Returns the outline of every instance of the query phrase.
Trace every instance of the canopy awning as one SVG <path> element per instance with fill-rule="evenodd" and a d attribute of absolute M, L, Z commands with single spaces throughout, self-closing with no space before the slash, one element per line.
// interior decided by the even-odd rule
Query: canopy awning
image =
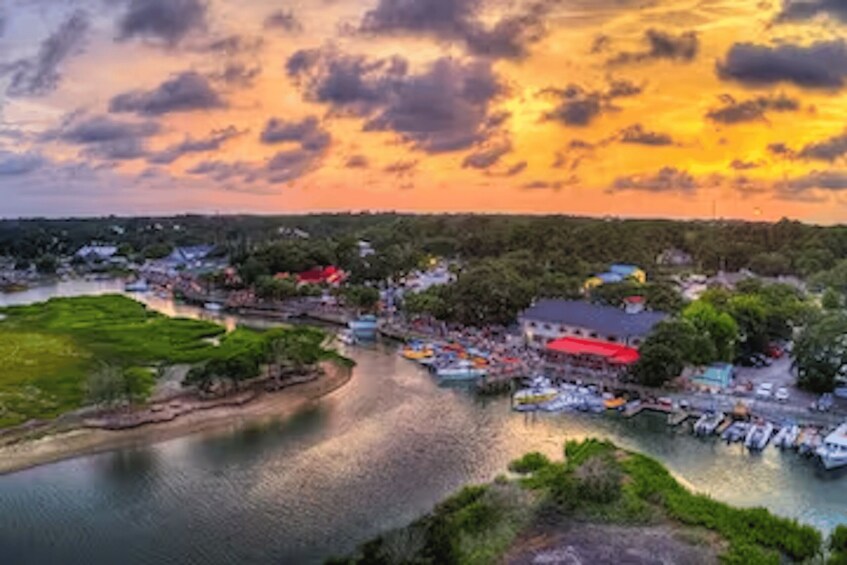
<path fill-rule="evenodd" d="M 601 357 L 612 363 L 629 365 L 635 363 L 639 358 L 639 354 L 636 349 L 622 345 L 591 339 L 566 337 L 551 341 L 547 345 L 547 350 L 555 352 L 570 355 L 588 355 Z"/>

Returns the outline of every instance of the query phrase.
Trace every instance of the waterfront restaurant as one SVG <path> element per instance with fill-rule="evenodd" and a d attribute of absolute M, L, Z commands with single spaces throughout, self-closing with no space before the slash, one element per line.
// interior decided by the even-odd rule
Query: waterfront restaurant
<path fill-rule="evenodd" d="M 526 343 L 542 352 L 547 370 L 551 377 L 568 378 L 620 378 L 639 358 L 637 349 L 658 322 L 666 318 L 666 313 L 643 310 L 643 301 L 629 301 L 626 308 L 598 305 L 583 301 L 545 299 L 537 302 L 521 314 L 520 321 Z"/>

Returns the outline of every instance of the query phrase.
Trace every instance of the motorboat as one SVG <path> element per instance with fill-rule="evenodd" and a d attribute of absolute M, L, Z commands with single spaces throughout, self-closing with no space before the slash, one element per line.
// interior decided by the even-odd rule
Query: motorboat
<path fill-rule="evenodd" d="M 847 466 L 847 422 L 845 422 L 824 438 L 822 444 L 817 448 L 816 453 L 820 458 L 823 464 L 826 469 L 834 469 L 840 467 Z"/>
<path fill-rule="evenodd" d="M 356 339 L 352 332 L 348 330 L 343 330 L 338 333 L 337 337 L 340 342 L 346 345 L 353 345 L 356 343 Z"/>
<path fill-rule="evenodd" d="M 815 454 L 823 442 L 820 431 L 817 428 L 809 427 L 804 430 L 802 437 L 799 441 L 798 446 L 798 453 L 809 456 Z"/>
<path fill-rule="evenodd" d="M 433 350 L 427 347 L 411 345 L 410 346 L 404 347 L 400 354 L 405 358 L 411 360 L 420 361 L 424 359 L 433 357 Z"/>
<path fill-rule="evenodd" d="M 513 406 L 526 406 L 528 405 L 538 407 L 554 400 L 559 396 L 559 390 L 551 386 L 549 382 L 545 379 L 536 381 L 528 388 L 517 391 L 513 396 Z"/>
<path fill-rule="evenodd" d="M 794 446 L 800 431 L 800 427 L 795 424 L 787 423 L 781 427 L 779 431 L 774 437 L 773 442 L 776 447 L 782 449 L 790 449 Z"/>
<path fill-rule="evenodd" d="M 149 286 L 147 280 L 143 278 L 140 278 L 135 280 L 125 283 L 124 288 L 125 292 L 132 293 L 140 293 L 149 291 Z"/>
<path fill-rule="evenodd" d="M 224 307 L 222 304 L 215 302 L 208 302 L 204 304 L 204 309 L 211 312 L 219 312 L 223 311 Z"/>
<path fill-rule="evenodd" d="M 718 427 L 725 418 L 724 412 L 708 411 L 701 416 L 694 425 L 693 430 L 696 435 L 701 436 L 708 436 L 714 434 Z"/>
<path fill-rule="evenodd" d="M 376 335 L 378 324 L 377 316 L 369 315 L 364 315 L 348 322 L 348 327 L 356 337 L 368 338 L 373 339 Z"/>
<path fill-rule="evenodd" d="M 453 381 L 474 380 L 487 374 L 486 370 L 476 367 L 472 362 L 465 360 L 460 360 L 454 363 L 437 369 L 436 373 L 439 379 L 446 381 Z"/>
<path fill-rule="evenodd" d="M 760 451 L 764 449 L 770 441 L 772 437 L 774 429 L 773 424 L 767 421 L 761 421 L 750 426 L 745 439 L 745 446 L 752 451 Z"/>
<path fill-rule="evenodd" d="M 721 436 L 728 443 L 735 443 L 746 439 L 746 436 L 749 430 L 749 425 L 745 422 L 739 422 L 737 421 L 728 427 Z"/>

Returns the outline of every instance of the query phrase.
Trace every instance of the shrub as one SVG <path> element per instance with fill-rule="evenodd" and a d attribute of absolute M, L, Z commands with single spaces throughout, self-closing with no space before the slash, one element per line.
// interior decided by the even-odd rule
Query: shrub
<path fill-rule="evenodd" d="M 532 452 L 526 454 L 520 458 L 511 462 L 509 465 L 509 470 L 516 473 L 523 474 L 533 473 L 550 464 L 549 459 L 544 455 L 538 452 Z"/>
<path fill-rule="evenodd" d="M 622 474 L 619 465 L 609 456 L 594 456 L 583 463 L 574 473 L 579 485 L 579 493 L 582 498 L 591 502 L 604 503 L 610 503 L 620 498 Z"/>

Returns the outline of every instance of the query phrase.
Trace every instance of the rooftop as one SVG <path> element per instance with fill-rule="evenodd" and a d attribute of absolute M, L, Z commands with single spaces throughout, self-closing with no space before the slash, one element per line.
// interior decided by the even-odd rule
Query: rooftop
<path fill-rule="evenodd" d="M 666 318 L 667 314 L 663 312 L 642 311 L 637 313 L 628 313 L 621 309 L 615 307 L 598 305 L 583 301 L 552 299 L 544 299 L 537 302 L 521 314 L 520 319 L 560 324 L 591 329 L 599 333 L 623 336 L 643 336 L 648 334 L 656 324 Z"/>
<path fill-rule="evenodd" d="M 553 351 L 573 355 L 589 355 L 606 358 L 611 363 L 630 365 L 639 360 L 639 354 L 637 350 L 633 348 L 621 345 L 590 339 L 568 337 L 552 341 L 547 344 L 547 349 Z"/>

